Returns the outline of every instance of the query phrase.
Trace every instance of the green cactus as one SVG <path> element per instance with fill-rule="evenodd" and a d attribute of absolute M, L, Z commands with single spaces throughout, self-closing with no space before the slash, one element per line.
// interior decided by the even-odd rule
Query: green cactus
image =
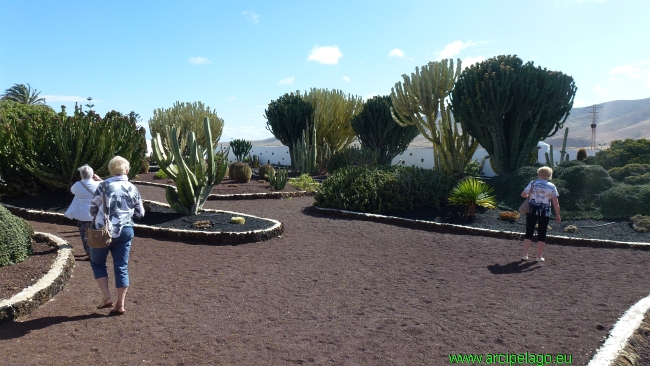
<path fill-rule="evenodd" d="M 236 160 L 240 162 L 243 161 L 244 156 L 248 155 L 252 148 L 252 143 L 243 139 L 235 139 L 230 142 L 230 146 L 236 158 Z"/>
<path fill-rule="evenodd" d="M 362 111 L 352 119 L 351 124 L 358 137 L 360 143 L 365 147 L 375 152 L 377 156 L 377 163 L 380 165 L 390 165 L 394 157 L 404 152 L 408 146 L 419 133 L 418 128 L 412 125 L 402 127 L 395 123 L 391 115 L 392 102 L 390 96 L 375 96 L 364 103 Z"/>
<path fill-rule="evenodd" d="M 249 165 L 241 162 L 238 162 L 231 165 L 230 177 L 239 183 L 248 183 L 250 180 L 252 175 L 252 171 Z"/>
<path fill-rule="evenodd" d="M 460 74 L 461 68 L 461 61 L 457 59 L 457 66 L 454 70 L 454 60 L 444 60 L 437 62 L 430 62 L 420 69 L 416 67 L 416 72 L 410 76 L 402 75 L 404 82 L 398 82 L 391 90 L 391 98 L 393 105 L 391 109 L 393 119 L 402 127 L 415 125 L 423 136 L 432 142 L 435 168 L 439 172 L 445 172 L 451 175 L 462 176 L 466 165 L 470 162 L 472 157 L 478 146 L 478 142 L 465 131 L 461 131 L 458 127 L 458 120 L 452 122 L 449 105 L 446 100 Z M 441 117 L 440 123 L 436 123 L 439 113 Z"/>
<path fill-rule="evenodd" d="M 295 166 L 298 171 L 302 174 L 316 174 L 319 169 L 317 162 L 316 132 L 314 124 L 308 124 L 307 129 L 303 130 L 302 137 L 297 140 L 293 147 L 295 163 L 292 160 L 292 166 Z"/>
<path fill-rule="evenodd" d="M 285 169 L 278 168 L 277 172 L 271 172 L 268 177 L 268 181 L 275 191 L 281 191 L 285 186 L 288 180 L 288 171 Z"/>
<path fill-rule="evenodd" d="M 204 117 L 204 130 L 206 142 L 206 149 L 197 143 L 194 131 L 187 132 L 187 146 L 190 154 L 183 156 L 177 133 L 177 126 L 166 127 L 166 138 L 171 144 L 169 149 L 164 146 L 160 133 L 156 133 L 156 138 L 152 140 L 153 156 L 161 169 L 166 173 L 168 177 L 176 182 L 177 188 L 167 187 L 166 192 L 167 201 L 174 210 L 184 215 L 195 215 L 199 213 L 206 201 L 214 185 L 218 184 L 222 181 L 227 169 L 227 164 L 225 160 L 217 164 L 215 160 L 215 151 L 213 142 L 209 117 Z"/>
<path fill-rule="evenodd" d="M 513 172 L 527 164 L 539 141 L 554 135 L 564 124 L 572 107 L 577 88 L 572 77 L 556 71 L 552 71 L 536 66 L 531 62 L 524 63 L 519 57 L 503 55 L 492 58 L 465 68 L 454 86 L 451 96 L 451 105 L 454 115 L 461 124 L 463 131 L 474 137 L 489 154 L 498 174 Z"/>
<path fill-rule="evenodd" d="M 275 173 L 275 170 L 272 165 L 268 164 L 265 164 L 261 166 L 260 165 L 258 174 L 260 179 L 268 180 L 268 178 L 270 175 Z"/>

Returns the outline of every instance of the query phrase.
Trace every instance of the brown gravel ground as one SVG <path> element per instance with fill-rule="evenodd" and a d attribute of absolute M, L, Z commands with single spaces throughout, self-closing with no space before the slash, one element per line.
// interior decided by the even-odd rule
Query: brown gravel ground
<path fill-rule="evenodd" d="M 650 292 L 650 251 L 547 245 L 546 263 L 520 262 L 521 241 L 441 234 L 364 221 L 342 219 L 321 215 L 312 209 L 313 196 L 279 200 L 208 201 L 206 208 L 231 210 L 279 220 L 285 224 L 285 235 L 267 242 L 217 247 L 135 237 L 130 262 L 131 285 L 126 302 L 127 315 L 120 317 L 107 317 L 108 310 L 94 309 L 101 298 L 87 262 L 76 262 L 73 276 L 62 292 L 22 321 L 0 327 L 0 360 L 7 365 L 77 364 L 264 365 L 442 365 L 449 364 L 449 353 L 543 353 L 571 355 L 573 365 L 585 365 L 623 312 Z M 75 227 L 32 222 L 36 230 L 53 233 L 69 241 L 79 255 L 83 250 Z M 164 202 L 164 188 L 138 186 L 144 198 Z"/>
<path fill-rule="evenodd" d="M 7 299 L 17 294 L 25 288 L 34 284 L 48 272 L 57 256 L 57 250 L 46 242 L 42 241 L 32 241 L 32 246 L 34 253 L 19 264 L 10 266 L 0 267 L 0 299 Z"/>

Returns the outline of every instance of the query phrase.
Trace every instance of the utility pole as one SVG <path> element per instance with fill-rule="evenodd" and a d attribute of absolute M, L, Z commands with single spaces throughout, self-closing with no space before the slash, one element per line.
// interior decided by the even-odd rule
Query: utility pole
<path fill-rule="evenodd" d="M 598 111 L 598 109 L 600 109 L 604 106 L 600 105 L 595 105 L 595 104 L 591 106 L 586 108 L 591 108 L 591 111 L 588 112 L 592 120 L 591 127 L 592 132 L 591 145 L 590 149 L 595 150 L 597 145 L 596 142 L 596 126 Z"/>

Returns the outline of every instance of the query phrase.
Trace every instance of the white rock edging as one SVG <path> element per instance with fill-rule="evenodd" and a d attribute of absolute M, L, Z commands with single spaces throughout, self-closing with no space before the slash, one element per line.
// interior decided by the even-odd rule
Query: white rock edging
<path fill-rule="evenodd" d="M 623 314 L 623 316 L 619 319 L 610 332 L 608 337 L 604 344 L 600 347 L 595 355 L 586 366 L 609 366 L 619 356 L 621 352 L 626 346 L 629 339 L 641 324 L 644 318 L 646 312 L 650 310 L 650 295 L 635 304 Z"/>
<path fill-rule="evenodd" d="M 58 293 L 70 277 L 72 272 L 74 261 L 72 246 L 66 241 L 54 235 L 48 233 L 36 232 L 34 238 L 45 238 L 58 245 L 58 252 L 57 257 L 48 272 L 34 284 L 24 289 L 20 292 L 9 299 L 0 300 L 0 324 L 6 321 L 11 321 L 18 317 L 27 315 Z"/>

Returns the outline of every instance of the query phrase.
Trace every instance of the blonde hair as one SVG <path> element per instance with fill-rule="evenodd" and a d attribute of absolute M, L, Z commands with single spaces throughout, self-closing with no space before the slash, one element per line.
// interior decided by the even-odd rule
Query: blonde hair
<path fill-rule="evenodd" d="M 78 170 L 80 173 L 82 179 L 91 179 L 93 176 L 94 172 L 92 168 L 88 165 L 86 164 L 78 168 Z"/>
<path fill-rule="evenodd" d="M 114 176 L 127 174 L 130 169 L 130 163 L 124 158 L 120 156 L 114 156 L 110 161 L 108 165 L 109 172 Z"/>
<path fill-rule="evenodd" d="M 548 180 L 552 179 L 553 170 L 549 167 L 545 166 L 538 168 L 537 173 L 538 177 Z"/>

